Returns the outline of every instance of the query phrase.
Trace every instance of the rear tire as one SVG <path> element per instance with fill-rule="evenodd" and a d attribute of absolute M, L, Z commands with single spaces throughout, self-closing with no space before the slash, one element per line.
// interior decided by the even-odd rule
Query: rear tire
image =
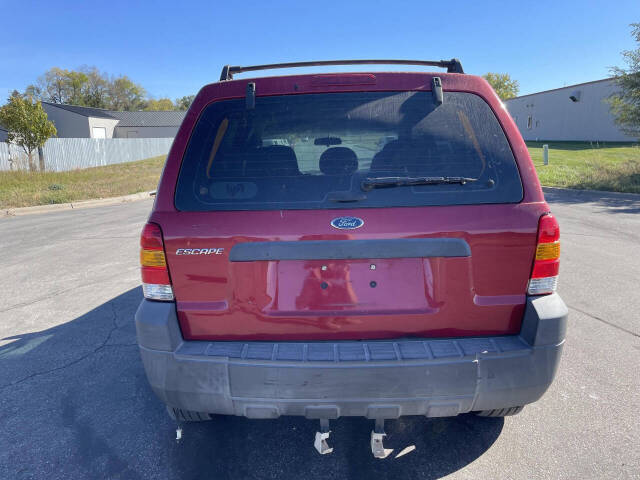
<path fill-rule="evenodd" d="M 199 422 L 212 420 L 212 415 L 207 413 L 190 411 L 168 406 L 167 407 L 167 411 L 170 417 L 176 421 L 181 422 Z"/>
<path fill-rule="evenodd" d="M 518 406 L 514 407 L 511 407 L 499 409 L 486 410 L 473 412 L 476 416 L 491 417 L 502 417 L 515 415 L 519 413 L 523 410 L 524 406 Z"/>

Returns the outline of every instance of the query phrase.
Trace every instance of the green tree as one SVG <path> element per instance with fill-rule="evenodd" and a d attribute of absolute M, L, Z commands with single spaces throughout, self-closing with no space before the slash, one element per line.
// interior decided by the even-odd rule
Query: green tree
<path fill-rule="evenodd" d="M 34 101 L 31 97 L 19 95 L 15 91 L 8 99 L 7 103 L 0 109 L 0 122 L 8 131 L 7 141 L 15 144 L 22 148 L 29 158 L 29 169 L 34 172 L 36 168 L 33 158 L 33 152 L 44 145 L 49 138 L 57 133 L 54 124 L 48 120 L 47 115 L 39 101 Z M 40 157 L 40 170 L 45 170 L 44 159 Z"/>
<path fill-rule="evenodd" d="M 501 100 L 505 100 L 516 97 L 519 92 L 519 82 L 516 80 L 512 80 L 509 74 L 494 73 L 490 72 L 482 76 L 492 87 Z"/>
<path fill-rule="evenodd" d="M 69 70 L 53 67 L 38 78 L 35 84 L 29 85 L 25 91 L 25 94 L 38 100 L 61 104 L 67 104 L 117 110 L 138 110 L 144 108 L 145 91 L 143 87 L 133 82 L 126 76 L 115 77 L 110 79 L 107 75 L 102 73 L 95 67 L 83 66 L 76 70 Z M 173 110 L 173 105 L 169 108 Z"/>
<path fill-rule="evenodd" d="M 163 110 L 172 110 L 177 108 L 170 99 L 145 100 L 146 92 L 142 86 L 134 82 L 127 76 L 110 77 L 106 74 L 99 71 L 96 67 L 82 66 L 75 70 L 68 70 L 57 67 L 52 68 L 39 77 L 35 83 L 28 86 L 25 91 L 25 95 L 41 101 L 115 110 L 140 110 L 144 109 Z"/>
<path fill-rule="evenodd" d="M 48 101 L 52 103 L 67 103 L 68 97 L 68 82 L 66 76 L 68 71 L 57 67 L 53 67 L 38 78 L 35 84 L 29 85 L 26 90 L 25 94 L 39 100 Z"/>
<path fill-rule="evenodd" d="M 47 101 L 53 103 L 60 103 L 78 105 L 84 105 L 84 94 L 88 80 L 87 75 L 79 71 L 71 71 L 54 67 L 38 78 L 35 84 L 29 85 L 25 91 L 26 95 L 42 101 Z"/>
<path fill-rule="evenodd" d="M 168 98 L 162 98 L 157 100 L 153 99 L 147 100 L 144 110 L 149 111 L 166 111 L 175 109 L 173 102 Z"/>
<path fill-rule="evenodd" d="M 111 79 L 109 86 L 109 108 L 113 110 L 128 111 L 141 110 L 144 106 L 145 91 L 143 87 L 133 82 L 126 75 Z"/>
<path fill-rule="evenodd" d="M 73 105 L 85 105 L 85 96 L 88 79 L 87 75 L 78 71 L 66 71 L 65 74 L 64 80 L 66 84 L 67 99 L 66 103 Z"/>
<path fill-rule="evenodd" d="M 175 109 L 177 110 L 184 111 L 188 110 L 188 109 L 195 98 L 195 95 L 187 95 L 189 96 L 184 96 L 176 99 L 175 102 Z"/>
<path fill-rule="evenodd" d="M 614 67 L 611 69 L 611 73 L 616 76 L 616 83 L 621 89 L 609 97 L 610 109 L 615 119 L 616 123 L 620 126 L 622 131 L 628 135 L 640 138 L 640 23 L 634 23 L 630 25 L 632 28 L 632 35 L 639 47 L 634 50 L 623 51 L 622 55 L 628 68 Z"/>
<path fill-rule="evenodd" d="M 103 74 L 95 67 L 82 66 L 79 70 L 86 75 L 87 79 L 83 94 L 83 104 L 81 105 L 97 108 L 109 108 L 109 80 L 107 76 Z"/>

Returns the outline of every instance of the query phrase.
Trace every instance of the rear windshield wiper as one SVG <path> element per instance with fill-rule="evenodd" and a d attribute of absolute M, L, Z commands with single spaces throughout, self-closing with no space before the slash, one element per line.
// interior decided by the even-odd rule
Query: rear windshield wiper
<path fill-rule="evenodd" d="M 412 177 L 403 177 L 396 176 L 392 177 L 383 177 L 365 178 L 361 183 L 362 190 L 367 191 L 376 188 L 384 188 L 406 186 L 434 185 L 443 184 L 459 184 L 463 185 L 467 183 L 477 181 L 477 178 L 462 177 L 448 176 L 430 177 L 426 176 Z"/>

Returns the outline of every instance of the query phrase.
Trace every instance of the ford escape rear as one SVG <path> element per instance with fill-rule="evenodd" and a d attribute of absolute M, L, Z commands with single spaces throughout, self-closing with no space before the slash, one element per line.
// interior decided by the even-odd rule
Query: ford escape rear
<path fill-rule="evenodd" d="M 349 414 L 377 420 L 371 441 L 375 456 L 382 456 L 383 420 L 404 415 L 450 416 L 465 412 L 493 415 L 512 414 L 541 397 L 553 379 L 563 345 L 567 309 L 556 293 L 560 232 L 545 200 L 523 140 L 498 98 L 483 79 L 463 74 L 458 60 L 420 63 L 449 68 L 447 73 L 363 73 L 308 75 L 232 80 L 232 74 L 261 67 L 225 67 L 221 81 L 202 88 L 189 110 L 170 151 L 152 212 L 141 238 L 142 279 L 145 297 L 135 317 L 141 354 L 151 386 L 177 419 L 207 419 L 212 414 L 241 415 L 256 419 L 298 414 L 321 421 L 315 448 L 327 453 L 328 421 Z"/>

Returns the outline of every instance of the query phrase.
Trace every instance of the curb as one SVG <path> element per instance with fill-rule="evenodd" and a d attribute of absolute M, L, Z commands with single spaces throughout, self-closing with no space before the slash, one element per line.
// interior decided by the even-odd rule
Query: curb
<path fill-rule="evenodd" d="M 542 186 L 543 192 L 559 192 L 568 193 L 576 195 L 597 195 L 631 199 L 636 200 L 640 200 L 640 194 L 635 193 L 617 192 L 601 190 L 575 189 L 560 187 Z"/>
<path fill-rule="evenodd" d="M 0 210 L 0 218 L 52 212 L 81 209 L 126 203 L 148 199 L 155 195 L 156 191 L 152 191 L 142 192 L 123 196 L 107 198 L 103 198 L 87 200 L 69 203 L 45 205 L 41 205 Z"/>

